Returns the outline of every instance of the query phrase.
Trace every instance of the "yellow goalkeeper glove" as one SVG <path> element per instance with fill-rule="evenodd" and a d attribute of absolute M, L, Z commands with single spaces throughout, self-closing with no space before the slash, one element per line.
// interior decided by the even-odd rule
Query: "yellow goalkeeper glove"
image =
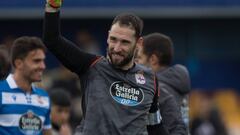
<path fill-rule="evenodd" d="M 57 9 L 61 7 L 62 5 L 62 0 L 47 0 L 47 5 L 53 8 Z"/>

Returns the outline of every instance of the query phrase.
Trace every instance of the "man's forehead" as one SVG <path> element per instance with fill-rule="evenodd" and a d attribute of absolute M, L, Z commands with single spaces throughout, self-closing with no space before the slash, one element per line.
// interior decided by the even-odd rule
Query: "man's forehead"
<path fill-rule="evenodd" d="M 110 30 L 109 29 L 109 34 L 121 35 L 124 36 L 124 35 L 129 37 L 132 38 L 130 37 L 135 37 L 135 31 L 129 27 L 125 26 L 121 26 L 117 23 L 113 25 L 112 26 Z"/>
<path fill-rule="evenodd" d="M 27 56 L 29 58 L 33 58 L 31 59 L 36 58 L 45 58 L 46 57 L 44 51 L 40 49 L 35 49 L 37 50 L 33 50 L 29 52 Z"/>

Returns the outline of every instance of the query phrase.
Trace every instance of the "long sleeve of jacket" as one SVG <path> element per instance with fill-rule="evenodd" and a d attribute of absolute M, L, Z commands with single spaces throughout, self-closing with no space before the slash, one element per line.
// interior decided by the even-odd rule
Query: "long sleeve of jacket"
<path fill-rule="evenodd" d="M 177 104 L 173 96 L 171 95 L 166 91 L 162 89 L 160 92 L 159 105 L 160 110 L 162 118 L 163 124 L 168 130 L 170 134 L 171 135 L 187 135 L 187 130 L 185 125 L 182 119 L 180 109 Z"/>
<path fill-rule="evenodd" d="M 62 64 L 73 72 L 77 73 L 78 74 L 84 73 L 90 66 L 98 57 L 95 55 L 89 54 L 81 50 L 73 43 L 62 36 L 60 30 L 60 12 L 52 13 L 45 12 L 45 16 L 44 21 L 43 36 L 43 40 L 46 46 L 57 58 Z"/>

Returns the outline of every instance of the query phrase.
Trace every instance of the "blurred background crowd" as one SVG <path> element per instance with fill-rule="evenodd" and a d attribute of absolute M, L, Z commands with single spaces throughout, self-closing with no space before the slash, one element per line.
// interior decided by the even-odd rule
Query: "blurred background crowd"
<path fill-rule="evenodd" d="M 106 41 L 107 33 L 112 17 L 117 13 L 123 11 L 131 11 L 141 16 L 144 20 L 145 25 L 144 34 L 155 32 L 161 32 L 171 37 L 173 41 L 175 53 L 174 63 L 179 63 L 185 65 L 190 72 L 192 89 L 189 98 L 190 130 L 193 135 L 240 135 L 240 73 L 240 40 L 239 36 L 240 28 L 240 2 L 233 0 L 221 0 L 217 1 L 213 0 L 192 0 L 180 2 L 176 0 L 169 2 L 167 0 L 160 2 L 156 0 L 151 0 L 145 5 L 143 0 L 132 2 L 128 1 L 124 4 L 119 1 L 114 2 L 107 0 L 103 3 L 97 0 L 93 0 L 92 2 L 72 0 L 66 0 L 66 7 L 63 11 L 62 34 L 76 43 L 83 49 L 89 52 L 101 55 L 105 55 Z M 0 53 L 8 57 L 9 51 L 13 41 L 17 37 L 24 35 L 35 36 L 41 37 L 42 32 L 43 14 L 43 4 L 34 2 L 26 3 L 22 2 L 23 5 L 16 0 L 10 4 L 6 0 L 0 1 Z M 78 125 L 82 116 L 81 107 L 81 91 L 79 82 L 77 77 L 65 68 L 57 61 L 55 57 L 48 52 L 46 61 L 47 67 L 43 80 L 39 85 L 49 91 L 59 89 L 69 92 L 71 96 L 71 109 L 70 122 L 73 129 Z"/>

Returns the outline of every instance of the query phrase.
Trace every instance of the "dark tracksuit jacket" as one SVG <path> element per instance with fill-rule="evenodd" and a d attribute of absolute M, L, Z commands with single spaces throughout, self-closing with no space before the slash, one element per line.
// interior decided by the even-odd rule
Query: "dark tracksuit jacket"
<path fill-rule="evenodd" d="M 180 109 L 176 102 L 176 101 L 173 95 L 170 94 L 166 89 L 162 88 L 161 89 L 161 85 L 160 85 L 160 89 L 159 106 L 162 118 L 162 120 L 164 127 L 168 130 L 170 135 L 187 135 L 187 131 L 186 126 L 183 121 Z"/>
<path fill-rule="evenodd" d="M 188 128 L 188 112 L 188 94 L 190 91 L 190 80 L 189 73 L 186 67 L 182 65 L 178 64 L 176 64 L 162 71 L 160 71 L 157 73 L 157 77 L 159 81 L 159 84 L 161 89 L 166 91 L 172 95 L 173 95 L 181 112 L 182 118 L 186 127 Z M 168 113 L 169 117 L 170 115 L 169 119 L 165 120 L 164 120 L 170 129 L 168 129 L 170 133 L 170 134 L 177 135 L 183 134 L 183 128 L 181 122 L 175 112 L 174 114 Z M 164 97 L 160 95 L 160 99 L 159 97 L 160 102 L 163 102 L 164 98 Z M 178 125 L 178 126 L 174 128 L 174 126 Z M 171 116 L 175 116 L 173 117 L 171 119 Z"/>
<path fill-rule="evenodd" d="M 147 115 L 151 106 L 157 87 L 154 75 L 150 70 L 139 65 L 135 65 L 130 69 L 126 71 L 114 68 L 105 57 L 101 57 L 86 53 L 82 51 L 71 42 L 61 36 L 59 26 L 60 28 L 59 12 L 54 13 L 46 13 L 44 23 L 44 36 L 43 38 L 46 46 L 58 59 L 62 64 L 70 70 L 78 75 L 81 81 L 83 96 L 83 109 L 84 113 L 83 120 L 80 127 L 80 131 L 82 135 L 147 135 L 146 120 L 147 122 Z"/>
<path fill-rule="evenodd" d="M 177 102 L 179 105 L 180 107 L 183 103 L 183 99 L 187 96 L 190 91 L 191 87 L 190 84 L 190 80 L 189 73 L 186 67 L 182 65 L 178 64 L 175 65 L 157 73 L 158 80 L 163 83 L 162 86 L 163 87 L 165 87 L 168 91 L 169 92 L 176 98 Z"/>

